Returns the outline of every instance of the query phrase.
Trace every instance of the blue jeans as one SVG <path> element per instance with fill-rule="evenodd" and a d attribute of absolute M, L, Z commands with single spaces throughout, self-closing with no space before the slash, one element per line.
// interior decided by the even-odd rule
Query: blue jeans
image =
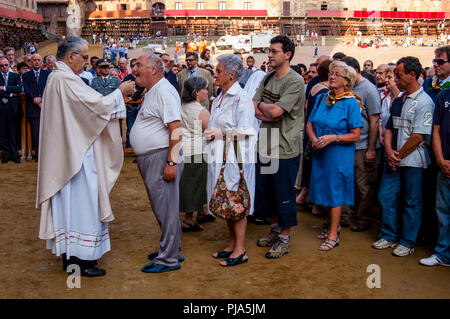
<path fill-rule="evenodd" d="M 439 223 L 439 236 L 437 245 L 434 250 L 436 254 L 443 262 L 450 263 L 450 179 L 444 176 L 441 171 L 439 171 L 437 181 L 436 204 L 436 212 Z"/>
<path fill-rule="evenodd" d="M 403 246 L 410 248 L 415 246 L 421 224 L 422 202 L 423 168 L 410 167 L 400 167 L 395 171 L 390 170 L 386 163 L 379 192 L 379 198 L 382 208 L 382 214 L 381 233 L 380 237 L 390 242 L 398 242 Z M 404 194 L 404 201 L 403 221 L 401 227 L 401 234 L 399 233 L 397 202 L 401 194 Z"/>
<path fill-rule="evenodd" d="M 132 110 L 131 112 L 127 110 L 126 117 L 127 130 L 126 133 L 126 149 L 132 148 L 131 147 L 129 137 L 131 129 L 136 119 L 138 111 L 138 106 L 132 106 Z"/>

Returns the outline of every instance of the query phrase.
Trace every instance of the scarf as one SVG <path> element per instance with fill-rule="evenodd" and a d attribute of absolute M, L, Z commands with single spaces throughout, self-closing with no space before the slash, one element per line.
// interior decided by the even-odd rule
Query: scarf
<path fill-rule="evenodd" d="M 444 90 L 450 87 L 450 81 L 447 81 L 443 83 L 439 84 L 439 80 L 437 76 L 435 74 L 432 78 L 432 83 L 431 87 L 427 89 L 427 93 L 428 92 L 431 90 L 435 90 L 439 91 Z"/>
<path fill-rule="evenodd" d="M 358 100 L 360 108 L 362 108 L 362 101 L 360 97 L 356 94 L 352 92 L 344 92 L 337 95 L 333 95 L 330 90 L 328 93 L 328 97 L 330 101 L 330 103 L 326 103 L 327 106 L 330 107 L 334 105 L 340 101 L 343 100 L 352 98 Z"/>

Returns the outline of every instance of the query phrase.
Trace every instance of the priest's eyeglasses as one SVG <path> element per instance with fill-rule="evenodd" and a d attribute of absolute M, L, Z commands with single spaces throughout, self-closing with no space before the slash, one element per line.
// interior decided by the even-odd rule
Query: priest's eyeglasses
<path fill-rule="evenodd" d="M 82 55 L 78 52 L 73 51 L 73 53 L 77 54 L 78 55 L 83 58 L 83 59 L 87 61 L 88 59 L 89 61 L 89 55 Z"/>

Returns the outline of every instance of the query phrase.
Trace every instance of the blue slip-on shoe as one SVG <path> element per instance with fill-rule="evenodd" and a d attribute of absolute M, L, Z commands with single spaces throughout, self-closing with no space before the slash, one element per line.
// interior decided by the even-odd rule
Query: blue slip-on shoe
<path fill-rule="evenodd" d="M 142 268 L 142 271 L 148 273 L 159 273 L 176 270 L 180 269 L 182 267 L 178 264 L 176 265 L 171 267 L 164 265 L 163 265 L 151 263 Z M 147 266 L 151 264 L 153 264 L 153 266 L 149 268 Z"/>
<path fill-rule="evenodd" d="M 147 271 L 155 266 L 155 263 L 153 262 L 151 262 L 149 263 L 144 266 L 143 266 L 141 270 L 144 272 L 149 272 Z"/>
<path fill-rule="evenodd" d="M 158 255 L 158 252 L 153 252 L 149 254 L 147 258 L 150 260 L 151 260 L 155 259 Z M 183 262 L 185 259 L 184 255 L 183 257 L 182 255 L 178 260 L 178 262 Z"/>

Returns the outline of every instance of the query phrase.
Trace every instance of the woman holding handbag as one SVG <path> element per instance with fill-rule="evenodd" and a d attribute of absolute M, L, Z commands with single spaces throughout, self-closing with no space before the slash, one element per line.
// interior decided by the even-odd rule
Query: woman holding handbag
<path fill-rule="evenodd" d="M 213 258 L 223 258 L 219 265 L 227 267 L 238 265 L 248 261 L 245 248 L 245 238 L 247 218 L 254 200 L 255 178 L 256 134 L 253 126 L 254 114 L 254 108 L 251 99 L 240 86 L 238 80 L 243 72 L 243 66 L 240 58 L 232 54 L 226 54 L 219 57 L 214 77 L 217 84 L 222 90 L 213 102 L 211 109 L 211 115 L 208 126 L 204 133 L 208 143 L 206 148 L 208 156 L 208 178 L 207 187 L 209 210 L 217 216 L 226 219 L 230 235 L 229 244 L 222 250 L 214 254 Z"/>

